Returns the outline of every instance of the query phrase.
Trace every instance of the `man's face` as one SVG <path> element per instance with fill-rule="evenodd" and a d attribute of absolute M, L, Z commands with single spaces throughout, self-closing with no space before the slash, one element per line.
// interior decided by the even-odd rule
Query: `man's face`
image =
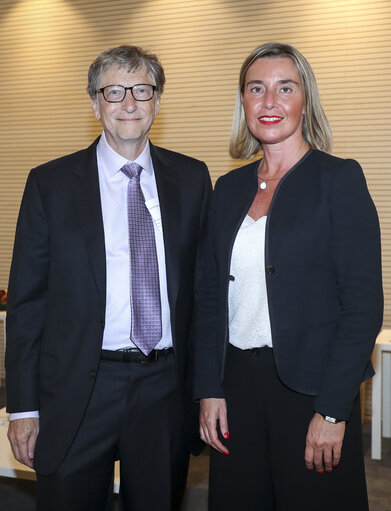
<path fill-rule="evenodd" d="M 155 93 L 150 101 L 135 101 L 129 89 L 123 101 L 119 103 L 111 103 L 106 101 L 101 93 L 97 94 L 91 101 L 93 110 L 96 117 L 101 123 L 104 129 L 108 143 L 116 152 L 129 159 L 129 154 L 134 158 L 138 156 L 144 148 L 148 137 L 148 133 L 159 110 L 160 98 Z M 121 85 L 128 87 L 138 84 L 155 84 L 144 66 L 133 72 L 129 72 L 116 66 L 112 66 L 103 73 L 97 89 L 110 85 Z"/>

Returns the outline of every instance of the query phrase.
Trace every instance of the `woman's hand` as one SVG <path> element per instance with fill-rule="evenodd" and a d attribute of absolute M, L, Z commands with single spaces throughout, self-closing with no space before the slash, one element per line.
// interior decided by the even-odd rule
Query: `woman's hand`
<path fill-rule="evenodd" d="M 345 431 L 346 422 L 341 422 L 334 424 L 327 421 L 318 413 L 315 413 L 309 425 L 306 441 L 305 458 L 305 463 L 308 470 L 316 469 L 318 473 L 329 472 L 339 464 L 341 456 L 341 452 Z"/>
<path fill-rule="evenodd" d="M 229 453 L 228 449 L 222 444 L 218 437 L 217 428 L 217 424 L 219 423 L 220 432 L 224 438 L 228 439 L 229 435 L 227 417 L 226 399 L 218 398 L 207 398 L 201 399 L 200 406 L 200 436 L 203 441 L 221 453 L 228 455 Z"/>

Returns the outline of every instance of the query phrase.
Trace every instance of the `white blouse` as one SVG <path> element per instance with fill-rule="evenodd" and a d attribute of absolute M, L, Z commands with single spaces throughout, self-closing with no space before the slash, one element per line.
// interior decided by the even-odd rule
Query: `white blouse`
<path fill-rule="evenodd" d="M 230 271 L 231 279 L 229 285 L 229 343 L 241 349 L 250 349 L 265 346 L 272 346 L 272 341 L 267 296 L 265 273 L 265 262 L 264 258 L 266 215 L 255 221 L 247 214 L 238 232 L 234 243 L 231 260 Z"/>

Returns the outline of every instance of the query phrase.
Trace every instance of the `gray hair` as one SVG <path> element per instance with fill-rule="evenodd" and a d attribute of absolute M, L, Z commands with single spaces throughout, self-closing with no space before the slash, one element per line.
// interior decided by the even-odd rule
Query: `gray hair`
<path fill-rule="evenodd" d="M 163 92 L 165 81 L 165 76 L 163 68 L 156 55 L 149 53 L 145 50 L 136 46 L 131 46 L 124 45 L 106 50 L 99 54 L 90 67 L 88 73 L 88 80 L 87 91 L 91 98 L 95 97 L 99 84 L 100 78 L 105 71 L 112 66 L 127 70 L 129 72 L 133 72 L 143 67 L 145 67 L 155 83 L 158 96 L 160 96 Z"/>
<path fill-rule="evenodd" d="M 254 49 L 246 59 L 241 67 L 230 143 L 230 153 L 233 158 L 244 159 L 250 159 L 258 153 L 262 148 L 261 142 L 252 135 L 248 128 L 241 96 L 244 91 L 245 80 L 247 71 L 256 60 L 264 58 L 275 58 L 280 57 L 289 58 L 294 64 L 300 77 L 304 94 L 305 112 L 302 130 L 303 138 L 312 149 L 317 149 L 330 153 L 332 146 L 332 135 L 329 123 L 321 105 L 318 89 L 313 71 L 309 63 L 299 51 L 290 45 L 273 42 L 269 42 Z"/>

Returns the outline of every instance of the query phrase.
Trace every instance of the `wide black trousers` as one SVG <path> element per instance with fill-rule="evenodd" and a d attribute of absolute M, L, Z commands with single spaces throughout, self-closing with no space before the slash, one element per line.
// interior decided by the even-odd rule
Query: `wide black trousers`
<path fill-rule="evenodd" d="M 308 426 L 314 412 L 314 398 L 294 392 L 286 387 L 277 376 L 272 348 L 263 348 L 256 350 L 241 350 L 229 345 L 224 383 L 228 412 L 229 440 L 220 439 L 228 446 L 230 453 L 227 457 L 215 451 L 211 452 L 209 498 L 209 511 L 236 511 L 240 509 L 247 511 L 368 511 L 368 505 L 361 437 L 360 401 L 356 399 L 351 419 L 347 424 L 340 465 L 330 473 L 318 474 L 316 470 L 307 471 L 304 461 L 305 443 Z"/>
<path fill-rule="evenodd" d="M 109 499 L 115 459 L 120 458 L 120 491 L 125 511 L 175 511 L 179 510 L 185 487 L 188 467 L 189 453 L 184 433 L 182 407 L 177 380 L 174 356 L 170 354 L 152 363 L 146 364 L 131 363 L 101 360 L 92 396 L 79 430 L 66 457 L 56 472 L 49 476 L 37 475 L 37 511 L 105 511 Z"/>

